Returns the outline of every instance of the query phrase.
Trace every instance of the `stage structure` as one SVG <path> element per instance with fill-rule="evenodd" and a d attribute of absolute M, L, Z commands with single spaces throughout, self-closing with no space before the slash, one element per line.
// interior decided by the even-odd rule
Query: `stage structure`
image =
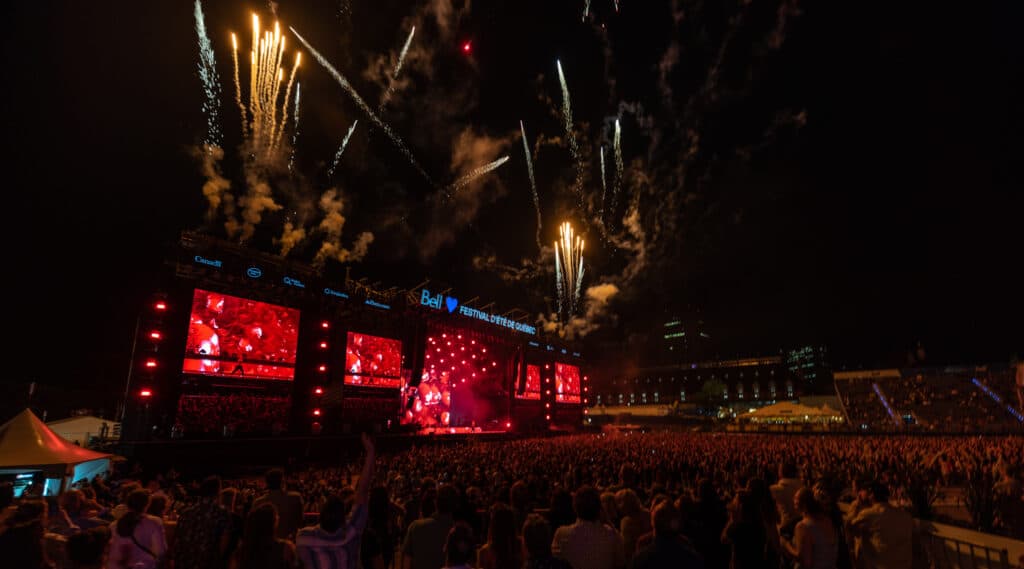
<path fill-rule="evenodd" d="M 578 348 L 544 337 L 532 322 L 496 313 L 460 299 L 449 290 L 432 290 L 424 285 L 411 290 L 382 289 L 346 278 L 331 280 L 310 267 L 199 234 L 185 232 L 169 262 L 167 279 L 140 314 L 125 392 L 123 433 L 126 439 L 238 437 L 277 435 L 342 434 L 362 430 L 448 434 L 539 431 L 579 427 L 588 402 L 589 380 Z"/>

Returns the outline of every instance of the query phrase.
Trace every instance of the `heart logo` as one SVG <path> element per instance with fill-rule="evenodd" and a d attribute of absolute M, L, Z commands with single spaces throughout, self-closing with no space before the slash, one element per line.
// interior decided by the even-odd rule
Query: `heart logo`
<path fill-rule="evenodd" d="M 451 297 L 446 297 L 446 305 L 449 313 L 454 312 L 458 305 L 458 299 Z"/>

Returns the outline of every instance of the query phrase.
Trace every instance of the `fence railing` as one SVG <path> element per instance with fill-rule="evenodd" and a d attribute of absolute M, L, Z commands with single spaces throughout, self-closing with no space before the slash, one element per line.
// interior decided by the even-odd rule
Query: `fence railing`
<path fill-rule="evenodd" d="M 964 541 L 950 537 L 937 535 L 927 531 L 921 533 L 920 538 L 931 569 L 1008 569 L 1012 567 L 1007 549 L 1001 549 Z"/>

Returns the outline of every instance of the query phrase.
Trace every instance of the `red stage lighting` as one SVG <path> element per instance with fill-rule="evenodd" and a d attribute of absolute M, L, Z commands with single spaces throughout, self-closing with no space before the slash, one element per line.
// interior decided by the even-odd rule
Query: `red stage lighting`
<path fill-rule="evenodd" d="M 149 337 L 154 340 L 159 340 L 162 338 L 162 334 L 158 331 L 154 330 L 149 333 Z"/>
<path fill-rule="evenodd" d="M 320 416 L 321 414 L 321 410 L 318 408 L 312 410 L 312 412 L 313 416 Z"/>
<path fill-rule="evenodd" d="M 330 325 L 328 321 L 322 321 L 321 324 L 321 328 L 326 329 L 327 329 L 331 326 Z"/>
<path fill-rule="evenodd" d="M 550 415 L 546 415 L 545 418 L 548 422 L 549 421 L 551 420 L 551 416 Z"/>
<path fill-rule="evenodd" d="M 152 392 L 149 388 L 144 388 L 139 391 L 139 396 L 143 398 L 148 398 L 152 396 Z"/>
<path fill-rule="evenodd" d="M 327 342 L 320 342 L 319 347 L 322 349 L 326 349 L 328 346 Z"/>
<path fill-rule="evenodd" d="M 327 368 L 326 369 L 326 365 L 321 365 L 318 367 L 318 371 L 321 372 L 325 372 Z"/>
<path fill-rule="evenodd" d="M 157 367 L 157 363 L 156 360 L 152 359 L 148 359 L 145 363 L 145 367 L 151 369 Z"/>
<path fill-rule="evenodd" d="M 511 427 L 511 422 L 506 422 L 505 425 L 506 429 L 510 429 Z"/>
<path fill-rule="evenodd" d="M 321 387 L 317 387 L 314 389 L 314 393 L 317 395 L 322 395 L 323 393 L 323 388 Z"/>
<path fill-rule="evenodd" d="M 465 54 L 469 54 L 472 50 L 472 46 L 471 41 L 466 40 L 462 45 L 462 50 Z"/>
<path fill-rule="evenodd" d="M 550 369 L 550 364 L 545 364 L 545 369 Z"/>
<path fill-rule="evenodd" d="M 165 311 L 167 307 L 166 303 L 162 301 L 159 301 L 155 303 L 155 309 L 159 311 Z"/>
<path fill-rule="evenodd" d="M 550 408 L 550 403 L 545 403 L 545 408 Z"/>

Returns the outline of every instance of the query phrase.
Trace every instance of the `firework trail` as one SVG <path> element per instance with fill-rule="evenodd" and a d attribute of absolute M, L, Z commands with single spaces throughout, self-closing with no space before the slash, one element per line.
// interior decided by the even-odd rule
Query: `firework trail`
<path fill-rule="evenodd" d="M 355 120 L 348 131 L 335 155 L 333 162 L 328 172 L 328 179 L 333 178 L 334 172 L 347 145 L 359 121 Z"/>
<path fill-rule="evenodd" d="M 448 193 L 449 196 L 479 177 L 496 169 L 509 160 L 509 156 L 506 155 L 490 163 L 475 169 L 452 184 Z"/>
<path fill-rule="evenodd" d="M 301 82 L 296 85 L 296 93 L 294 105 L 294 127 L 288 168 L 290 173 L 293 170 L 295 151 L 297 144 L 297 138 L 299 134 L 300 116 Z"/>
<path fill-rule="evenodd" d="M 382 112 L 390 99 L 407 53 L 413 39 L 415 32 L 415 26 L 413 26 L 401 51 L 392 76 L 390 79 L 389 84 L 383 96 L 379 107 L 378 112 Z"/>
<path fill-rule="evenodd" d="M 555 245 L 555 258 L 556 280 L 556 293 L 559 318 L 563 313 L 563 305 L 564 289 L 563 276 L 561 268 L 562 265 L 559 250 L 558 243 L 556 240 Z"/>
<path fill-rule="evenodd" d="M 605 149 L 603 145 L 600 146 L 600 163 L 601 185 L 602 189 L 601 208 L 601 215 L 603 219 L 604 208 L 606 201 L 606 197 L 607 189 L 606 185 L 605 164 Z"/>
<path fill-rule="evenodd" d="M 555 242 L 556 286 L 559 298 L 559 316 L 567 323 L 578 306 L 580 296 L 582 279 L 584 271 L 583 262 L 584 240 L 579 236 L 574 234 L 573 228 L 569 222 L 564 222 L 559 228 L 560 239 Z"/>
<path fill-rule="evenodd" d="M 533 198 L 537 216 L 536 241 L 538 249 L 542 249 L 540 234 L 542 229 L 542 219 L 538 193 L 535 180 L 531 156 L 528 142 L 523 121 L 520 122 L 524 151 Z"/>
<path fill-rule="evenodd" d="M 282 107 L 282 118 L 279 127 L 276 139 L 274 143 L 275 148 L 280 145 L 288 118 L 287 113 L 288 103 L 297 71 L 301 62 L 301 52 L 296 52 L 296 57 L 285 92 L 284 101 Z"/>
<path fill-rule="evenodd" d="M 241 98 L 241 87 L 239 77 L 239 67 L 237 50 L 238 48 L 236 35 L 231 32 L 231 36 L 233 51 L 234 81 L 236 93 L 236 103 L 239 108 L 241 119 L 241 125 L 243 137 L 247 137 L 247 112 L 244 104 Z"/>
<path fill-rule="evenodd" d="M 284 132 L 288 118 L 287 110 L 298 68 L 301 62 L 301 53 L 297 52 L 281 105 L 281 120 L 277 119 L 277 110 L 285 71 L 281 66 L 285 50 L 285 38 L 281 36 L 279 23 L 275 23 L 274 31 L 261 30 L 258 16 L 254 13 L 252 17 L 253 33 L 253 41 L 250 53 L 250 73 L 248 115 L 241 99 L 241 86 L 238 78 L 237 59 L 238 46 L 236 36 L 232 33 L 232 43 L 236 63 L 235 76 L 237 98 L 243 117 L 243 134 L 248 134 L 259 148 L 263 149 L 268 156 L 277 149 Z M 252 120 L 247 123 L 246 118 L 250 115 Z M 298 110 L 298 102 L 296 101 L 296 118 Z"/>
<path fill-rule="evenodd" d="M 574 133 L 570 95 L 563 71 L 560 62 L 556 60 L 563 99 L 562 111 L 564 122 L 564 127 L 571 155 L 577 167 L 576 170 L 575 189 L 579 200 L 579 204 L 581 209 L 583 208 L 582 181 L 582 166 L 579 162 L 579 147 Z"/>
<path fill-rule="evenodd" d="M 615 123 L 614 139 L 613 139 L 615 159 L 616 171 L 613 186 L 610 211 L 614 214 L 616 210 L 618 193 L 620 193 L 623 176 L 624 166 L 621 148 L 621 132 L 619 119 Z"/>
<path fill-rule="evenodd" d="M 349 95 L 364 113 L 375 125 L 386 133 L 393 143 L 406 157 L 414 168 L 433 186 L 433 181 L 423 168 L 419 165 L 406 145 L 394 132 L 391 128 L 380 119 L 358 94 L 348 80 L 343 76 L 291 26 L 290 29 L 297 38 Z"/>
<path fill-rule="evenodd" d="M 194 6 L 195 28 L 198 37 L 199 55 L 198 72 L 204 88 L 205 100 L 202 107 L 207 119 L 208 132 L 205 143 L 210 146 L 222 146 L 222 135 L 219 122 L 220 96 L 219 80 L 216 70 L 216 61 L 211 42 L 207 34 L 204 16 L 200 0 L 196 0 Z"/>

